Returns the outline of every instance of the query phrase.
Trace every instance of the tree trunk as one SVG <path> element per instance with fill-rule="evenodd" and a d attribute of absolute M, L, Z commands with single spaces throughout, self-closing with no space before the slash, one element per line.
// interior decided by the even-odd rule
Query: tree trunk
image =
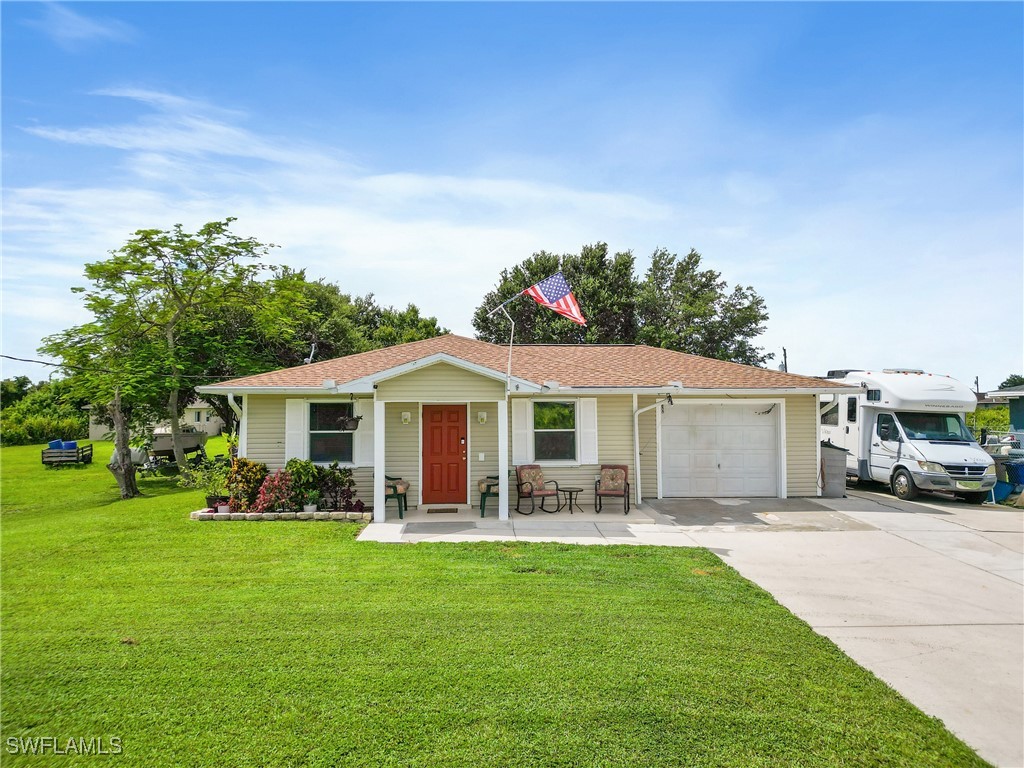
<path fill-rule="evenodd" d="M 176 361 L 176 340 L 174 332 L 174 323 L 172 322 L 166 330 L 166 336 L 172 373 L 173 386 L 168 398 L 168 411 L 170 418 L 170 425 L 174 455 L 180 474 L 184 477 L 188 477 L 190 473 L 182 444 L 180 421 L 179 397 L 180 389 L 180 373 Z"/>
<path fill-rule="evenodd" d="M 115 389 L 114 400 L 110 407 L 110 413 L 114 424 L 115 434 L 115 445 L 117 461 L 108 465 L 108 469 L 114 476 L 119 486 L 122 499 L 129 499 L 142 495 L 137 486 L 135 466 L 132 462 L 127 422 L 121 408 L 120 391 Z"/>
<path fill-rule="evenodd" d="M 224 431 L 227 435 L 238 430 L 237 417 L 228 403 L 226 396 L 206 395 L 205 398 L 210 404 L 219 418 L 225 423 Z"/>

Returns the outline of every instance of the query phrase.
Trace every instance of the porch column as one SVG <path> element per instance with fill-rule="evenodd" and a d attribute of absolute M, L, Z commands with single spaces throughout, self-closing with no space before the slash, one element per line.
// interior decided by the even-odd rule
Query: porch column
<path fill-rule="evenodd" d="M 377 400 L 375 396 L 374 407 L 374 441 L 373 508 L 373 519 L 375 523 L 385 523 L 385 402 Z"/>
<path fill-rule="evenodd" d="M 498 519 L 504 521 L 509 519 L 509 489 L 508 485 L 509 469 L 508 401 L 497 401 L 498 429 L 498 474 L 499 486 L 498 509 Z"/>

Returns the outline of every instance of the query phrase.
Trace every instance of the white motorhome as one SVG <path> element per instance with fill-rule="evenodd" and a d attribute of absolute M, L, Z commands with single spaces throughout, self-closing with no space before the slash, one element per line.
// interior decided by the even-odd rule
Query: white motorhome
<path fill-rule="evenodd" d="M 975 411 L 977 399 L 973 391 L 955 379 L 914 369 L 886 369 L 881 371 L 847 370 L 830 371 L 825 378 L 865 389 L 860 395 L 822 395 L 820 402 L 821 439 L 847 450 L 847 474 L 862 480 L 871 480 L 888 484 L 899 499 L 913 499 L 920 490 L 948 491 L 973 503 L 982 504 L 997 481 L 993 459 L 976 442 L 963 422 L 964 413 Z"/>

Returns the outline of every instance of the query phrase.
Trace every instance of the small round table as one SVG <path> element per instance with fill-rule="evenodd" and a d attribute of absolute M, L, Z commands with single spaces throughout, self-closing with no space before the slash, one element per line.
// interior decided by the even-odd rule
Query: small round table
<path fill-rule="evenodd" d="M 570 514 L 573 514 L 573 505 L 582 512 L 582 508 L 578 505 L 578 496 L 584 489 L 581 487 L 560 487 L 560 492 L 565 496 L 566 504 L 569 510 Z"/>

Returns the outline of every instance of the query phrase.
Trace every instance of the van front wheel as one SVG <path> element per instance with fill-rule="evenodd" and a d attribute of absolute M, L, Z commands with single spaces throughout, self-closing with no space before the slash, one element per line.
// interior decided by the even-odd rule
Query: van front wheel
<path fill-rule="evenodd" d="M 902 500 L 911 500 L 917 497 L 919 492 L 909 472 L 904 469 L 899 469 L 893 476 L 891 483 L 892 492 L 898 498 Z"/>

